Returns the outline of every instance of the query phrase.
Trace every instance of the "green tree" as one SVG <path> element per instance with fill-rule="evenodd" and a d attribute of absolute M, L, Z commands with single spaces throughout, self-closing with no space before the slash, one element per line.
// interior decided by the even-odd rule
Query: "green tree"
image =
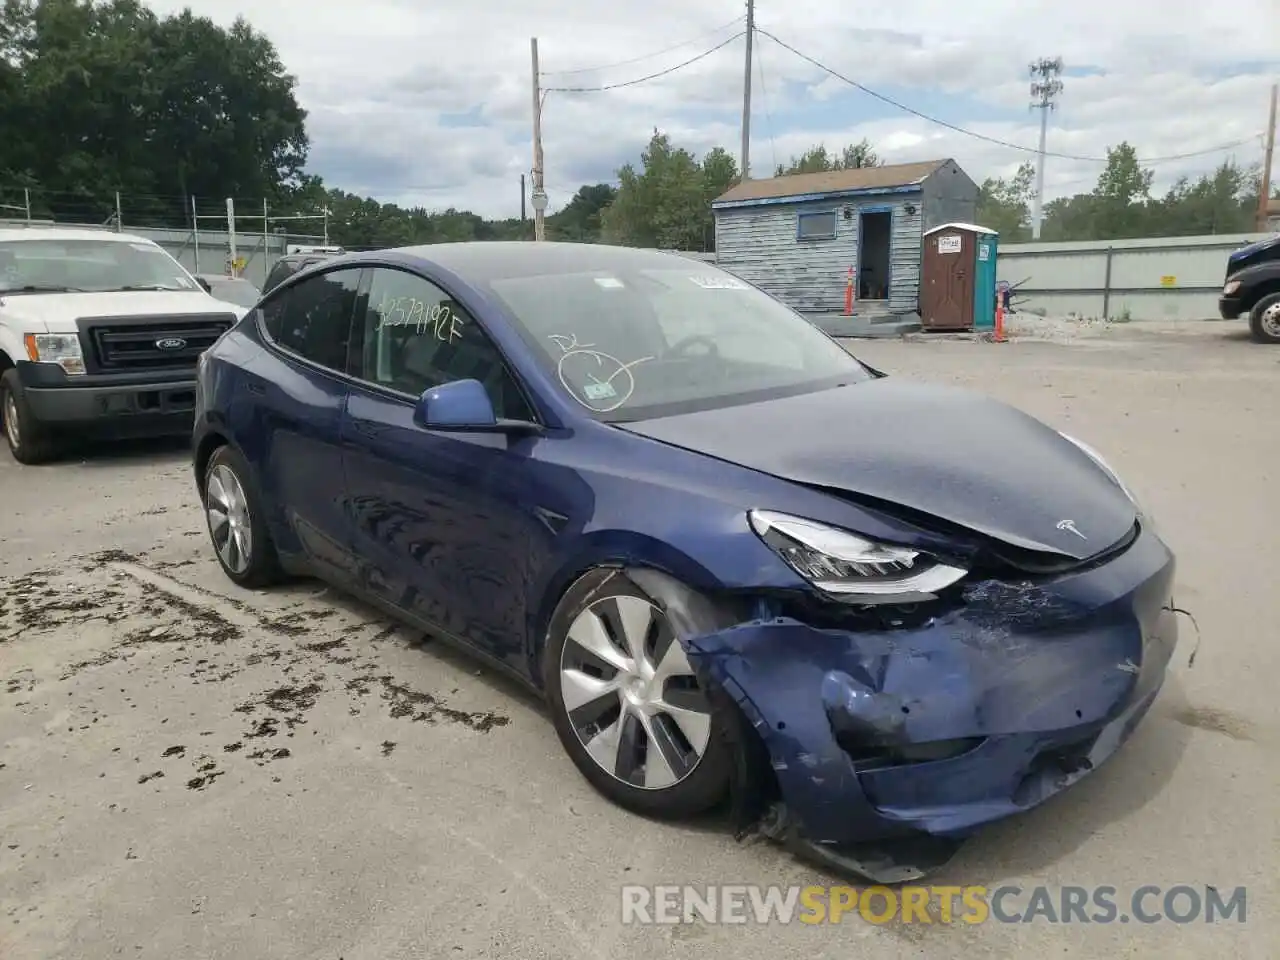
<path fill-rule="evenodd" d="M 137 0 L 4 0 L 0 39 L 0 115 L 5 133 L 0 139 L 0 182 L 33 185 L 37 213 L 69 215 L 68 204 L 79 217 L 96 215 L 113 206 L 113 194 L 175 198 L 170 215 L 183 211 L 186 196 L 281 198 L 299 184 L 308 149 L 303 113 L 294 96 L 295 79 L 286 73 L 272 43 L 240 19 L 226 30 L 188 11 L 161 19 Z"/>
<path fill-rule="evenodd" d="M 617 190 L 608 183 L 582 186 L 565 207 L 548 217 L 548 235 L 551 239 L 574 242 L 598 242 L 601 234 L 603 212 L 616 198 Z"/>
<path fill-rule="evenodd" d="M 724 151 L 712 151 L 708 156 L 712 165 L 712 180 L 695 156 L 686 149 L 674 147 L 667 135 L 656 130 L 642 156 L 639 170 L 629 163 L 618 170 L 620 184 L 616 198 L 603 215 L 604 236 L 608 241 L 625 245 L 705 251 L 713 241 L 709 200 L 713 189 L 723 192 L 720 188 L 727 170 L 726 159 L 732 161 Z"/>
<path fill-rule="evenodd" d="M 1097 237 L 1112 238 L 1129 238 L 1142 236 L 1149 220 L 1147 207 L 1154 175 L 1152 171 L 1141 167 L 1134 147 L 1125 141 L 1118 146 L 1107 150 L 1107 163 L 1094 190 L 1094 232 Z"/>
<path fill-rule="evenodd" d="M 823 144 L 813 146 L 798 157 L 792 157 L 788 164 L 776 166 L 775 176 L 821 172 L 879 166 L 884 165 L 867 140 L 863 139 L 860 143 L 846 145 L 838 155 L 829 152 Z"/>
<path fill-rule="evenodd" d="M 978 224 L 996 230 L 1003 242 L 1016 242 L 1030 238 L 1029 209 L 1033 194 L 1034 165 L 1024 161 L 1011 178 L 987 178 L 979 188 L 977 211 Z"/>

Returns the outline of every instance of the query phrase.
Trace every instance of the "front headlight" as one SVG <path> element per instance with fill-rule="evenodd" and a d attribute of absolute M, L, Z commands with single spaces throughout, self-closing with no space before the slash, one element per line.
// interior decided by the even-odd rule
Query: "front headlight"
<path fill-rule="evenodd" d="M 1240 289 L 1241 281 L 1237 280 L 1233 280 L 1225 283 L 1223 290 L 1223 295 L 1229 296 L 1235 293 Z"/>
<path fill-rule="evenodd" d="M 28 359 L 35 362 L 57 363 L 68 375 L 81 375 L 86 372 L 79 337 L 75 334 L 27 334 L 24 338 Z"/>
<path fill-rule="evenodd" d="M 821 592 L 849 601 L 869 604 L 890 603 L 914 603 L 935 599 L 936 592 L 959 581 L 967 574 L 966 570 L 946 564 L 915 550 L 872 542 L 849 532 L 810 520 L 765 510 L 751 510 L 748 515 L 751 528 L 789 566 Z"/>

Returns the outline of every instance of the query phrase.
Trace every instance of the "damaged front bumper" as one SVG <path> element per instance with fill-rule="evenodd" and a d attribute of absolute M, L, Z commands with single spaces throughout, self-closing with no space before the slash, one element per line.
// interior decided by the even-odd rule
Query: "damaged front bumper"
<path fill-rule="evenodd" d="M 912 879 L 947 861 L 959 840 L 981 825 L 1027 810 L 1074 783 L 1113 754 L 1143 717 L 1163 684 L 1178 632 L 1171 603 L 1174 558 L 1156 535 L 1144 531 L 1126 551 L 1100 566 L 1035 583 L 980 582 L 967 588 L 963 605 L 917 628 L 868 633 L 815 628 L 792 618 L 757 620 L 689 638 L 690 657 L 736 702 L 765 745 L 781 792 L 781 819 L 766 825 L 766 832 L 802 840 L 820 858 L 887 883 Z"/>

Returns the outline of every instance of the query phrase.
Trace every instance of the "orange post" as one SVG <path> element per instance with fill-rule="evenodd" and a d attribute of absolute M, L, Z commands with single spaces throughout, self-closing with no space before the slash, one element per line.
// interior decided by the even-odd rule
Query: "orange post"
<path fill-rule="evenodd" d="M 1004 331 L 1004 321 L 1003 296 L 998 296 L 995 309 L 994 332 L 993 341 L 999 343 L 1006 342 Z"/>
<path fill-rule="evenodd" d="M 853 315 L 854 292 L 854 274 L 853 267 L 849 266 L 848 275 L 844 306 L 844 315 L 849 316 Z"/>

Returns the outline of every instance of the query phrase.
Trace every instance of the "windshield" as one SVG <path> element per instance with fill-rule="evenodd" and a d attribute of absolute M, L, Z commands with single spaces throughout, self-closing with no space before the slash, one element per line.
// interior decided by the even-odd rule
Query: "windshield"
<path fill-rule="evenodd" d="M 871 379 L 865 367 L 803 317 L 757 289 L 719 269 L 691 262 L 667 268 L 528 276 L 491 281 L 491 288 L 517 318 L 521 333 L 575 401 L 603 421 L 624 422 L 761 400 Z"/>
<path fill-rule="evenodd" d="M 46 291 L 98 292 L 131 289 L 199 290 L 197 283 L 175 260 L 156 245 L 144 242 L 109 239 L 76 239 L 62 240 L 32 238 L 0 242 L 0 292 Z"/>
<path fill-rule="evenodd" d="M 259 291 L 249 282 L 242 279 L 227 277 L 205 277 L 210 285 L 210 291 L 212 296 L 220 300 L 241 306 L 250 307 L 255 306 L 260 298 Z"/>

